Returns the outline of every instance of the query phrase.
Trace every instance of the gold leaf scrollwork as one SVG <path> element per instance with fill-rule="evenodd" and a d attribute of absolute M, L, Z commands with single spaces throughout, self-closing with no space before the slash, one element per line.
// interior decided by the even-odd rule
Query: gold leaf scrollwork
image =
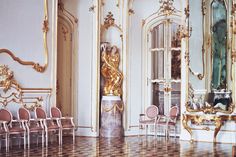
<path fill-rule="evenodd" d="M 184 10 L 186 18 L 189 18 L 190 14 L 189 5 L 187 5 L 187 6 Z"/>
<path fill-rule="evenodd" d="M 104 23 L 105 24 L 101 25 L 101 35 L 103 35 L 105 30 L 109 29 L 111 27 L 115 27 L 117 29 L 119 29 L 117 30 L 121 33 L 120 36 L 121 40 L 123 41 L 123 32 L 121 28 L 122 27 L 119 27 L 115 22 L 115 18 L 114 20 L 112 12 L 108 12 L 108 14 L 104 19 Z"/>
<path fill-rule="evenodd" d="M 0 87 L 3 87 L 3 91 L 6 92 L 7 92 L 7 91 L 12 85 L 13 84 L 15 85 L 18 90 L 20 87 L 18 83 L 14 80 L 14 76 L 13 72 L 9 70 L 9 68 L 5 65 L 0 65 Z"/>
<path fill-rule="evenodd" d="M 7 49 L 0 49 L 0 54 L 4 54 L 4 53 L 9 55 L 12 59 L 22 65 L 30 66 L 38 72 L 43 73 L 46 69 L 48 65 L 48 52 L 47 37 L 47 33 L 49 29 L 48 24 L 49 24 L 48 19 L 48 1 L 46 0 L 44 0 L 44 14 L 43 29 L 42 27 L 43 32 L 44 54 L 45 59 L 44 61 L 44 65 L 40 65 L 39 63 L 36 63 L 32 61 L 24 61 L 20 59 L 21 58 L 15 56 L 13 52 Z"/>
<path fill-rule="evenodd" d="M 104 20 L 104 27 L 107 28 L 114 25 L 115 18 L 114 20 L 113 15 L 111 12 L 108 12 L 108 14 Z"/>
<path fill-rule="evenodd" d="M 162 14 L 167 16 L 172 14 L 178 11 L 177 10 L 173 5 L 174 1 L 175 0 L 159 0 L 160 6 L 159 11 L 158 9 L 159 14 Z"/>
<path fill-rule="evenodd" d="M 214 114 L 218 112 L 224 113 L 226 114 L 230 114 L 234 111 L 235 105 L 236 104 L 231 103 L 226 111 L 218 108 L 215 108 L 208 103 L 207 102 L 205 103 L 209 105 L 206 105 L 203 107 L 199 109 L 193 109 L 189 106 L 191 106 L 190 102 L 187 102 L 185 105 L 187 111 L 190 112 L 202 112 L 206 114 Z"/>
<path fill-rule="evenodd" d="M 231 54 L 232 62 L 234 63 L 236 60 L 236 50 L 232 50 Z"/>
<path fill-rule="evenodd" d="M 111 108 L 107 108 L 103 106 L 102 107 L 102 111 L 109 112 L 113 110 L 114 115 L 118 109 L 119 112 L 123 112 L 124 108 L 124 107 L 123 103 L 117 103 L 119 104 L 116 103 L 114 104 L 113 104 Z"/>

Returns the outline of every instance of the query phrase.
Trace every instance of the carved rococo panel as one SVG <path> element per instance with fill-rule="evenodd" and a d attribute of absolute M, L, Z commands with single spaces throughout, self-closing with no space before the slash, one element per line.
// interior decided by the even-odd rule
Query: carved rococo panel
<path fill-rule="evenodd" d="M 16 80 L 15 80 L 13 71 L 12 71 L 5 65 L 0 65 L 0 105 L 4 107 L 8 108 L 9 104 L 13 109 L 12 105 L 17 104 L 20 106 L 24 107 L 32 111 L 33 111 L 35 107 L 39 107 L 42 106 L 43 102 L 48 101 L 50 101 L 45 99 L 50 99 L 51 91 L 51 89 L 46 89 L 26 88 L 22 88 Z M 46 93 L 46 97 L 41 95 L 45 95 Z"/>

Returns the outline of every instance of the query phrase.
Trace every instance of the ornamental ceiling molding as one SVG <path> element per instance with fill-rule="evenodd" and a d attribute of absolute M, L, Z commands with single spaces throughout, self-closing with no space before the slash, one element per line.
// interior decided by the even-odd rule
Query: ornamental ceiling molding
<path fill-rule="evenodd" d="M 21 59 L 18 57 L 16 57 L 14 53 L 8 49 L 3 48 L 1 49 L 0 50 L 0 54 L 4 54 L 4 53 L 9 55 L 12 59 L 22 65 L 28 66 L 32 66 L 32 68 L 38 72 L 43 73 L 46 69 L 48 66 L 48 52 L 47 37 L 47 33 L 49 29 L 48 24 L 49 24 L 48 19 L 48 1 L 46 0 L 44 0 L 44 12 L 43 29 L 42 27 L 43 33 L 43 37 L 44 55 L 44 65 L 40 65 L 39 63 L 32 61 L 25 61 Z"/>

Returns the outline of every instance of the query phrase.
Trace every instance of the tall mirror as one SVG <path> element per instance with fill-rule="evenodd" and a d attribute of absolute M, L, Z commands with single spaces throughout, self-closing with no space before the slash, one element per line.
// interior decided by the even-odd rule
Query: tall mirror
<path fill-rule="evenodd" d="M 186 104 L 187 110 L 191 112 L 197 112 L 201 111 L 205 113 L 214 113 L 219 112 L 228 113 L 232 113 L 234 108 L 232 97 L 233 88 L 232 87 L 233 79 L 231 51 L 232 51 L 232 36 L 233 32 L 232 25 L 234 14 L 232 10 L 234 6 L 232 0 L 189 0 L 189 11 L 190 15 L 188 21 L 188 27 L 191 27 L 192 32 L 189 38 L 189 74 L 188 79 L 189 83 L 188 100 Z"/>

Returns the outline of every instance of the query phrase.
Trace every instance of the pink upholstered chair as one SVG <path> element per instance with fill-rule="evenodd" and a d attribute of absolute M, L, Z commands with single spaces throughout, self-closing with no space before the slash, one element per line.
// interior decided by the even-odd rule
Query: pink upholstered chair
<path fill-rule="evenodd" d="M 154 132 L 156 132 L 155 128 L 156 129 L 155 125 L 156 123 L 156 122 L 158 119 L 159 110 L 157 106 L 153 105 L 152 105 L 148 107 L 147 106 L 146 113 L 147 114 L 140 114 L 139 125 L 139 129 L 142 129 L 144 125 L 146 131 L 146 135 L 147 135 L 148 127 L 149 125 L 153 125 L 154 127 Z"/>
<path fill-rule="evenodd" d="M 8 132 L 7 121 L 0 121 L 0 147 L 1 149 L 2 140 L 5 140 L 5 146 L 7 152 L 9 147 L 8 144 Z"/>
<path fill-rule="evenodd" d="M 62 117 L 62 114 L 60 110 L 56 107 L 51 107 L 51 111 L 50 113 L 52 118 L 60 118 L 60 122 L 62 133 L 63 136 L 63 131 L 70 131 L 72 132 L 73 142 L 74 144 L 75 138 L 75 126 L 73 121 L 73 117 Z"/>
<path fill-rule="evenodd" d="M 8 130 L 8 137 L 10 140 L 11 136 L 18 135 L 19 135 L 23 138 L 24 142 L 24 150 L 26 147 L 26 132 L 25 123 L 24 125 L 25 121 L 23 120 L 13 120 L 11 112 L 6 109 L 1 109 L 0 112 L 0 119 L 1 121 L 5 121 L 7 122 Z M 9 139 L 8 142 L 7 146 L 9 146 Z"/>
<path fill-rule="evenodd" d="M 31 117 L 29 111 L 25 108 L 21 107 L 20 109 L 19 107 L 18 114 L 18 119 L 25 120 L 26 122 L 27 137 L 28 141 L 28 149 L 30 146 L 30 135 L 32 134 L 36 134 L 37 136 L 37 145 L 38 143 L 38 135 L 41 134 L 42 142 L 42 148 L 44 145 L 44 129 L 43 120 L 41 119 L 31 119 Z"/>
<path fill-rule="evenodd" d="M 45 132 L 46 144 L 47 147 L 48 145 L 48 134 L 51 133 L 56 133 L 57 131 L 58 138 L 58 142 L 60 146 L 62 143 L 62 133 L 60 125 L 60 119 L 58 118 L 47 118 L 46 113 L 43 108 L 39 107 L 36 107 L 35 110 L 35 117 L 38 119 L 43 119 Z"/>
<path fill-rule="evenodd" d="M 160 118 L 156 123 L 156 127 L 164 127 L 165 132 L 165 136 L 168 137 L 169 137 L 169 133 L 172 128 L 174 130 L 175 138 L 176 136 L 176 124 L 179 112 L 179 110 L 178 106 L 174 106 L 172 107 L 171 108 L 169 112 L 169 115 L 167 116 L 163 115 L 165 116 L 160 116 Z"/>

